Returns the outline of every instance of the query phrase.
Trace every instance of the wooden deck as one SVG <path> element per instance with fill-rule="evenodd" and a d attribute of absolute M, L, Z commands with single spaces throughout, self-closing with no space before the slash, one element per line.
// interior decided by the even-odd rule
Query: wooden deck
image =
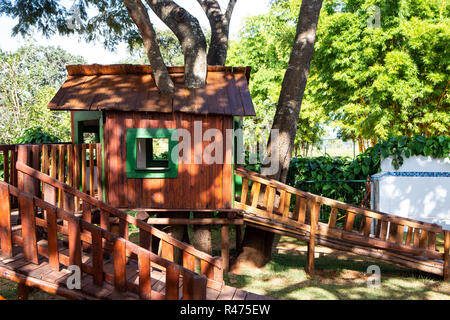
<path fill-rule="evenodd" d="M 94 285 L 91 277 L 82 275 L 81 290 L 71 290 L 67 289 L 67 280 L 71 273 L 64 264 L 60 266 L 60 271 L 53 270 L 46 259 L 40 255 L 38 264 L 26 262 L 21 247 L 14 247 L 14 256 L 10 258 L 0 254 L 0 277 L 19 282 L 27 281 L 27 286 L 32 287 L 36 287 L 47 292 L 60 295 L 70 299 L 83 299 L 94 300 L 98 299 L 115 300 L 139 300 L 139 296 L 131 292 L 119 292 L 115 290 L 113 285 L 106 283 L 101 286 Z M 207 300 L 274 300 L 274 298 L 259 295 L 229 286 L 224 285 L 220 291 L 208 287 L 206 295 Z M 157 292 L 164 296 L 165 288 L 165 273 L 162 267 L 152 267 L 151 272 L 151 283 L 152 291 Z M 138 285 L 139 273 L 138 265 L 136 261 L 130 259 L 127 264 L 126 271 L 128 281 Z M 112 259 L 104 259 L 104 273 L 112 273 L 114 268 Z M 84 263 L 90 264 L 90 255 L 85 253 L 82 258 Z M 61 249 L 60 252 L 66 254 L 69 249 Z M 180 299 L 182 299 L 183 290 L 180 290 Z M 180 281 L 180 289 L 182 286 L 182 281 Z"/>

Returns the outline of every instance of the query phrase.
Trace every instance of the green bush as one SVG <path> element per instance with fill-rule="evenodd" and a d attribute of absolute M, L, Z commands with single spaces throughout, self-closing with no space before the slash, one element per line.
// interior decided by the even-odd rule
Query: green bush
<path fill-rule="evenodd" d="M 445 158 L 449 156 L 450 148 L 450 136 L 434 136 L 430 137 L 418 136 L 393 136 L 388 139 L 381 141 L 376 145 L 369 148 L 354 159 L 347 157 L 332 157 L 328 155 L 310 158 L 293 158 L 291 161 L 286 183 L 302 190 L 359 206 L 363 201 L 365 194 L 365 181 L 372 175 L 379 172 L 381 159 L 393 156 L 392 163 L 396 170 L 402 165 L 405 157 L 420 155 L 438 158 Z M 260 163 L 249 165 L 249 155 L 246 153 L 246 168 L 260 172 Z"/>
<path fill-rule="evenodd" d="M 43 128 L 39 126 L 34 126 L 36 127 L 31 127 L 24 130 L 23 134 L 18 138 L 16 139 L 16 143 L 19 144 L 23 144 L 44 143 L 53 143 L 60 142 L 58 138 L 52 134 L 45 131 L 44 130 Z"/>

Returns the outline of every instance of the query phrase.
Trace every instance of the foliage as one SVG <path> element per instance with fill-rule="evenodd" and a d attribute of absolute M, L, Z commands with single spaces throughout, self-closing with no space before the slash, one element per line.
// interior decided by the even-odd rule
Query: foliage
<path fill-rule="evenodd" d="M 184 57 L 180 43 L 174 34 L 171 30 L 156 30 L 157 39 L 162 57 L 166 66 L 179 66 L 184 65 Z M 135 42 L 130 48 L 129 46 L 130 56 L 124 60 L 126 61 L 121 61 L 121 63 L 143 64 L 149 64 L 149 60 L 142 42 Z"/>
<path fill-rule="evenodd" d="M 235 66 L 252 66 L 250 85 L 250 90 L 256 111 L 256 117 L 244 119 L 245 144 L 254 146 L 257 142 L 266 144 L 268 136 L 268 131 L 271 127 L 285 71 L 287 67 L 293 40 L 295 36 L 297 20 L 301 1 L 297 0 L 290 1 L 278 0 L 273 2 L 268 13 L 247 18 L 237 41 L 230 41 L 227 59 L 227 64 Z M 302 106 L 295 145 L 296 152 L 318 143 L 324 133 L 323 126 L 325 118 L 322 108 L 310 104 L 306 97 Z"/>
<path fill-rule="evenodd" d="M 329 155 L 311 158 L 293 158 L 290 167 L 288 175 L 288 183 L 308 192 L 321 195 L 345 202 L 360 205 L 364 197 L 365 189 L 364 181 L 366 181 L 367 177 L 377 172 L 379 167 L 379 157 L 372 158 L 370 154 L 362 153 L 353 160 L 347 157 L 330 157 Z"/>
<path fill-rule="evenodd" d="M 364 182 L 372 175 L 380 171 L 380 161 L 391 156 L 393 165 L 397 170 L 403 162 L 403 157 L 418 156 L 430 156 L 434 158 L 447 158 L 450 154 L 450 136 L 435 136 L 431 137 L 417 136 L 412 137 L 404 136 L 393 136 L 386 140 L 382 140 L 374 146 L 369 148 L 354 159 L 347 157 L 332 157 L 328 155 L 310 158 L 304 157 L 294 157 L 291 161 L 286 183 L 309 192 L 352 204 L 358 205 L 362 203 L 365 193 L 365 187 Z M 246 153 L 245 158 L 246 168 L 258 172 L 261 165 L 259 160 L 250 162 L 250 153 Z"/>
<path fill-rule="evenodd" d="M 344 0 L 339 2 L 333 1 L 326 1 L 320 18 L 310 80 L 307 87 L 307 96 L 314 105 L 324 107 L 333 125 L 340 128 L 342 137 L 352 139 L 386 139 L 390 134 L 399 135 L 436 135 L 449 134 L 450 123 L 448 86 L 450 82 L 449 77 L 450 7 L 448 1 L 430 0 L 383 1 L 379 0 Z M 380 7 L 380 28 L 372 28 L 368 26 L 368 19 L 375 13 L 373 5 Z"/>
<path fill-rule="evenodd" d="M 65 68 L 66 64 L 75 64 L 85 62 L 81 57 L 71 55 L 61 48 L 37 46 L 32 44 L 20 48 L 15 52 L 0 52 L 0 143 L 14 143 L 24 132 L 26 128 L 41 126 L 44 131 L 57 137 L 64 142 L 70 140 L 70 115 L 66 112 L 56 112 L 48 110 L 46 106 L 55 94 L 57 89 L 63 82 L 67 75 Z"/>
<path fill-rule="evenodd" d="M 323 126 L 327 124 L 337 127 L 342 138 L 355 140 L 370 139 L 375 142 L 380 139 L 386 139 L 391 135 L 449 135 L 450 122 L 448 85 L 449 79 L 450 6 L 448 1 L 428 0 L 385 1 L 377 0 L 345 0 L 341 1 L 325 0 L 319 21 L 314 55 L 304 99 L 305 103 L 300 113 L 299 128 L 296 144 L 315 143 L 323 136 Z M 227 63 L 231 65 L 252 65 L 250 88 L 258 117 L 244 121 L 246 126 L 250 126 L 249 132 L 255 131 L 250 121 L 270 127 L 274 109 L 277 102 L 294 35 L 300 0 L 275 0 L 267 14 L 247 18 L 237 41 L 231 41 Z M 367 21 L 374 13 L 373 4 L 380 8 L 381 28 L 370 28 Z M 316 112 L 315 116 L 308 114 L 310 110 Z"/>
<path fill-rule="evenodd" d="M 413 137 L 406 136 L 394 137 L 396 136 L 391 137 L 387 140 L 382 141 L 378 144 L 371 148 L 370 153 L 386 158 L 392 155 L 392 164 L 396 170 L 403 164 L 404 156 L 408 158 L 411 156 L 430 156 L 434 158 L 447 158 L 450 153 L 450 136 L 444 136 L 446 135 L 427 137 L 417 135 Z"/>
<path fill-rule="evenodd" d="M 13 29 L 13 35 L 29 36 L 35 30 L 47 37 L 57 34 L 64 35 L 80 34 L 87 41 L 103 41 L 104 46 L 108 48 L 114 48 L 119 42 L 124 41 L 130 45 L 142 40 L 135 25 L 129 15 L 122 1 L 118 0 L 75 0 L 69 8 L 70 2 L 53 0 L 18 0 L 14 1 L 6 0 L 0 0 L 0 14 L 4 14 L 16 19 L 17 24 Z M 91 16 L 88 15 L 88 9 Z"/>
<path fill-rule="evenodd" d="M 45 132 L 43 128 L 39 126 L 35 126 L 37 127 L 32 127 L 25 129 L 23 133 L 14 143 L 21 144 L 46 143 L 53 143 L 60 142 L 58 138 L 52 134 L 47 132 Z"/>

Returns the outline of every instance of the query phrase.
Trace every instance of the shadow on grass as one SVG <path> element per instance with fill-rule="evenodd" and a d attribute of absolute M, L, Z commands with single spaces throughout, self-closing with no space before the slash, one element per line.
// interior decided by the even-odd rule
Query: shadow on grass
<path fill-rule="evenodd" d="M 224 279 L 228 285 L 243 289 L 252 292 L 281 299 L 336 299 L 340 300 L 361 299 L 434 299 L 450 299 L 450 285 L 443 283 L 441 278 L 414 270 L 395 266 L 390 264 L 349 255 L 336 253 L 330 255 L 324 254 L 315 259 L 316 274 L 312 277 L 307 276 L 304 269 L 306 258 L 306 254 L 273 254 L 273 260 L 266 265 L 262 270 L 245 270 L 242 275 L 227 274 Z M 381 285 L 377 288 L 368 288 L 367 283 L 367 267 L 374 264 L 379 266 L 381 270 Z"/>

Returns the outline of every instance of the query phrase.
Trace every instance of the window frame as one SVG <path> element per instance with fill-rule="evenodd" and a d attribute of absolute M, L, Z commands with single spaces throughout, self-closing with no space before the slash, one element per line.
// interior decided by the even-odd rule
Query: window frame
<path fill-rule="evenodd" d="M 177 178 L 178 174 L 178 161 L 173 161 L 172 156 L 171 158 L 172 153 L 178 154 L 178 136 L 177 129 L 157 128 L 131 128 L 127 130 L 126 136 L 127 162 L 126 160 L 127 168 L 127 178 Z M 167 138 L 169 146 L 168 155 L 168 162 L 169 164 L 167 168 L 137 168 L 137 139 L 152 139 L 154 138 Z"/>

